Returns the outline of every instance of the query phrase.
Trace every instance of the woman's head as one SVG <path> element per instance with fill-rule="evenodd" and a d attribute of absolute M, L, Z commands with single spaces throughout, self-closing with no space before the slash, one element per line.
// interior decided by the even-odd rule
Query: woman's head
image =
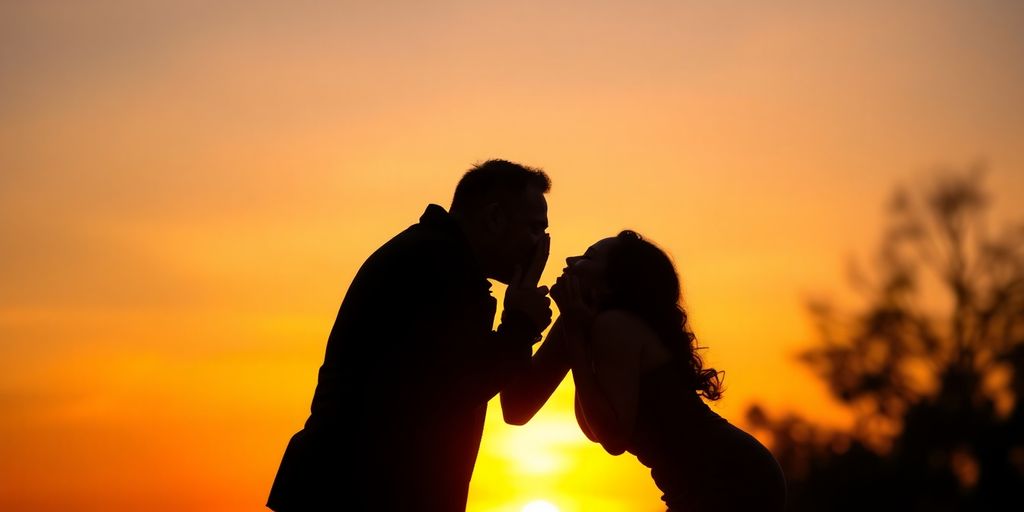
<path fill-rule="evenodd" d="M 570 275 L 579 281 L 582 289 L 586 290 L 588 294 L 587 299 L 592 300 L 598 309 L 606 309 L 602 307 L 609 295 L 607 276 L 608 257 L 611 249 L 618 241 L 615 237 L 600 240 L 591 246 L 582 255 L 566 257 L 566 266 L 563 270 L 563 276 Z M 562 286 L 563 277 L 559 277 L 554 286 L 558 287 Z"/>
<path fill-rule="evenodd" d="M 581 256 L 568 258 L 566 271 L 577 277 L 583 286 L 591 289 L 600 310 L 618 309 L 628 311 L 644 319 L 656 332 L 678 361 L 686 367 L 696 390 L 708 399 L 717 400 L 721 394 L 721 384 L 718 371 L 704 368 L 698 352 L 696 338 L 689 327 L 685 310 L 680 305 L 680 282 L 672 261 L 665 252 L 633 231 L 626 230 L 613 237 L 604 239 L 594 244 Z"/>

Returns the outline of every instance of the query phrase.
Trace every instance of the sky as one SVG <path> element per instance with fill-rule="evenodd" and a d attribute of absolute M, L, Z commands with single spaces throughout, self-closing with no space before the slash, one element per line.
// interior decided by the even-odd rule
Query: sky
<path fill-rule="evenodd" d="M 816 339 L 804 305 L 810 296 L 844 296 L 847 261 L 869 260 L 884 223 L 886 201 L 896 186 L 924 183 L 936 168 L 986 163 L 994 224 L 1024 215 L 1024 138 L 1024 4 L 1008 0 L 880 2 L 743 1 L 518 2 L 0 1 L 0 509 L 260 511 L 287 440 L 304 422 L 329 328 L 348 284 L 367 254 L 416 220 L 429 202 L 447 206 L 459 176 L 476 162 L 501 157 L 545 169 L 554 183 L 548 198 L 552 251 L 542 283 L 554 282 L 565 258 L 624 228 L 637 230 L 672 254 L 683 282 L 685 304 L 709 365 L 726 371 L 726 395 L 713 409 L 741 427 L 747 406 L 760 402 L 773 414 L 795 412 L 840 427 L 849 419 L 794 356 Z M 527 427 L 504 426 L 494 400 L 471 489 L 469 511 L 519 512 L 538 499 L 561 511 L 659 510 L 659 493 L 635 457 L 612 457 L 586 441 L 573 422 L 569 381 Z"/>

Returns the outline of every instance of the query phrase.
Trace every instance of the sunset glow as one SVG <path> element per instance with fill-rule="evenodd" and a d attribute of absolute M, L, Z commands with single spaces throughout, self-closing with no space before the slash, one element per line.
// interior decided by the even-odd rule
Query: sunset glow
<path fill-rule="evenodd" d="M 345 291 L 365 257 L 417 219 L 429 202 L 447 207 L 459 175 L 476 161 L 505 157 L 549 172 L 551 256 L 541 282 L 551 285 L 569 256 L 626 227 L 641 232 L 671 253 L 683 280 L 685 304 L 709 365 L 725 370 L 726 397 L 712 409 L 739 426 L 752 403 L 842 426 L 850 419 L 793 355 L 816 338 L 803 302 L 819 292 L 856 302 L 845 286 L 849 259 L 870 258 L 892 187 L 924 177 L 935 165 L 988 161 L 997 217 L 1024 216 L 1024 3 L 997 1 L 731 3 L 663 1 L 617 2 L 228 2 L 111 0 L 100 2 L 3 2 L 0 11 L 0 384 L 0 510 L 69 511 L 250 511 L 262 509 L 287 440 L 305 421 L 329 330 Z M 571 378 L 526 427 L 504 425 L 497 399 L 491 402 L 468 507 L 471 512 L 618 512 L 664 508 L 648 470 L 629 454 L 613 457 L 581 434 L 573 416 Z"/>
<path fill-rule="evenodd" d="M 527 504 L 522 508 L 522 512 L 559 512 L 558 508 L 549 502 L 542 500 L 536 500 L 538 501 L 533 501 Z"/>

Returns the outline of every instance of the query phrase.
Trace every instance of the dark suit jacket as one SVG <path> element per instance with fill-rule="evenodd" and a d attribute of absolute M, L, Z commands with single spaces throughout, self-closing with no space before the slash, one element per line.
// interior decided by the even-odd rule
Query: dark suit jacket
<path fill-rule="evenodd" d="M 464 511 L 470 479 L 477 455 L 488 401 L 513 374 L 527 367 L 536 330 L 523 316 L 507 311 L 497 332 L 492 330 L 496 301 L 459 227 L 442 207 L 430 204 L 418 222 L 386 243 L 367 259 L 351 283 L 330 335 L 306 426 L 291 438 L 266 505 L 275 510 L 377 510 Z"/>

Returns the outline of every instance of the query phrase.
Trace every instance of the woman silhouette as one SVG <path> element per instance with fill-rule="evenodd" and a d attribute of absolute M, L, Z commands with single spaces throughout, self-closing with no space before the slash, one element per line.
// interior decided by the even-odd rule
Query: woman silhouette
<path fill-rule="evenodd" d="M 576 388 L 575 403 L 577 421 L 586 436 L 614 456 L 629 450 L 649 469 L 670 511 L 783 511 L 786 491 L 783 473 L 770 452 L 756 439 L 711 411 L 702 399 L 714 401 L 721 397 L 719 371 L 704 367 L 680 300 L 680 284 L 671 260 L 662 250 L 632 231 L 625 231 L 595 243 L 581 256 L 567 258 L 567 266 L 550 291 L 562 314 L 533 358 L 530 371 L 500 394 L 505 421 L 520 425 L 526 423 L 544 403 L 571 368 Z"/>

